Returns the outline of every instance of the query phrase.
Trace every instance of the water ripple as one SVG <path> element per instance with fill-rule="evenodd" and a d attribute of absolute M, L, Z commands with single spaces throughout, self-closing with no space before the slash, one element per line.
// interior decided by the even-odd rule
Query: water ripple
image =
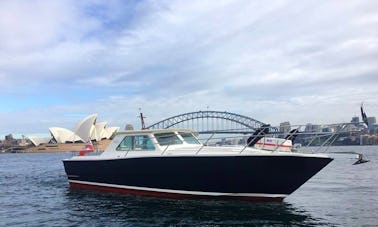
<path fill-rule="evenodd" d="M 378 208 L 378 177 L 376 173 L 378 159 L 378 155 L 368 148 L 369 157 L 372 161 L 367 164 L 356 166 L 351 165 L 354 160 L 349 157 L 344 157 L 335 161 L 281 203 L 257 203 L 238 201 L 206 200 L 179 200 L 116 194 L 82 190 L 70 190 L 66 178 L 61 160 L 70 156 L 70 154 L 0 154 L 0 226 L 149 226 L 228 226 L 232 225 L 251 226 L 357 226 L 365 225 L 372 226 L 378 222 L 375 212 Z"/>

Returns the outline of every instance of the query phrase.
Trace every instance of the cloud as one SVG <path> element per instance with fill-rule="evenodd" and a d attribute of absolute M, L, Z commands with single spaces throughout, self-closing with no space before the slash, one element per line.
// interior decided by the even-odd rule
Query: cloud
<path fill-rule="evenodd" d="M 365 101 L 367 110 L 370 101 L 372 114 L 378 113 L 375 103 L 377 78 L 378 24 L 377 16 L 378 5 L 370 1 L 349 1 L 345 3 L 334 1 L 308 1 L 300 3 L 288 0 L 274 0 L 267 3 L 240 0 L 234 1 L 126 1 L 25 1 L 18 0 L 0 2 L 0 94 L 14 103 L 0 109 L 1 117 L 9 122 L 25 114 L 36 118 L 51 119 L 45 124 L 35 127 L 36 123 L 25 124 L 21 122 L 2 126 L 0 132 L 5 130 L 18 131 L 24 126 L 26 130 L 47 128 L 48 124 L 59 126 L 58 122 L 74 124 L 72 117 L 60 116 L 64 113 L 75 116 L 98 112 L 117 123 L 137 120 L 135 116 L 141 106 L 151 121 L 181 113 L 204 109 L 209 105 L 212 109 L 233 111 L 250 116 L 262 121 L 277 123 L 288 120 L 298 123 L 316 122 L 349 121 L 361 101 Z"/>

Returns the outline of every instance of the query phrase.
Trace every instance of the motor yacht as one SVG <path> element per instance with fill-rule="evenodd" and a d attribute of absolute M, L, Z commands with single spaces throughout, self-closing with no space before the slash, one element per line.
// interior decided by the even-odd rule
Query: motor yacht
<path fill-rule="evenodd" d="M 100 155 L 77 155 L 63 161 L 69 184 L 71 188 L 90 189 L 133 194 L 177 198 L 211 198 L 277 201 L 281 201 L 296 190 L 333 160 L 325 154 L 311 154 L 292 151 L 292 141 L 288 139 L 272 138 L 262 136 L 251 143 L 239 146 L 211 146 L 206 143 L 201 143 L 193 131 L 184 129 L 159 129 L 157 130 L 132 130 L 117 133 L 108 147 Z"/>

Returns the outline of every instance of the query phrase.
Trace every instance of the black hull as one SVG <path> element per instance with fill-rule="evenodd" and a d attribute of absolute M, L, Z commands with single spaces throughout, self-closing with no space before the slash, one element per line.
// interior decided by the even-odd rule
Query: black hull
<path fill-rule="evenodd" d="M 274 200 L 281 200 L 293 192 L 333 160 L 329 158 L 293 156 L 191 156 L 170 157 L 155 157 L 133 158 L 107 160 L 64 160 L 64 165 L 71 187 L 108 190 L 137 194 L 143 194 L 157 196 L 180 197 L 201 197 L 212 196 L 253 199 L 270 198 Z"/>

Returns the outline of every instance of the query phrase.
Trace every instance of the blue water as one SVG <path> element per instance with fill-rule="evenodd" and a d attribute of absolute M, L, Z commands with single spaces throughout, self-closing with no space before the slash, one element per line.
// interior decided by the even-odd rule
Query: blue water
<path fill-rule="evenodd" d="M 328 151 L 335 152 L 358 151 L 364 153 L 372 161 L 361 165 L 352 165 L 356 156 L 344 154 L 333 154 L 334 161 L 299 189 L 282 202 L 262 203 L 238 201 L 196 200 L 186 200 L 164 199 L 81 190 L 70 190 L 67 181 L 61 160 L 70 157 L 70 153 L 40 154 L 0 154 L 0 226 L 149 226 L 174 226 L 179 225 L 190 226 L 194 225 L 217 226 L 232 225 L 265 226 L 378 226 L 378 147 L 374 146 L 367 147 L 333 147 Z"/>

